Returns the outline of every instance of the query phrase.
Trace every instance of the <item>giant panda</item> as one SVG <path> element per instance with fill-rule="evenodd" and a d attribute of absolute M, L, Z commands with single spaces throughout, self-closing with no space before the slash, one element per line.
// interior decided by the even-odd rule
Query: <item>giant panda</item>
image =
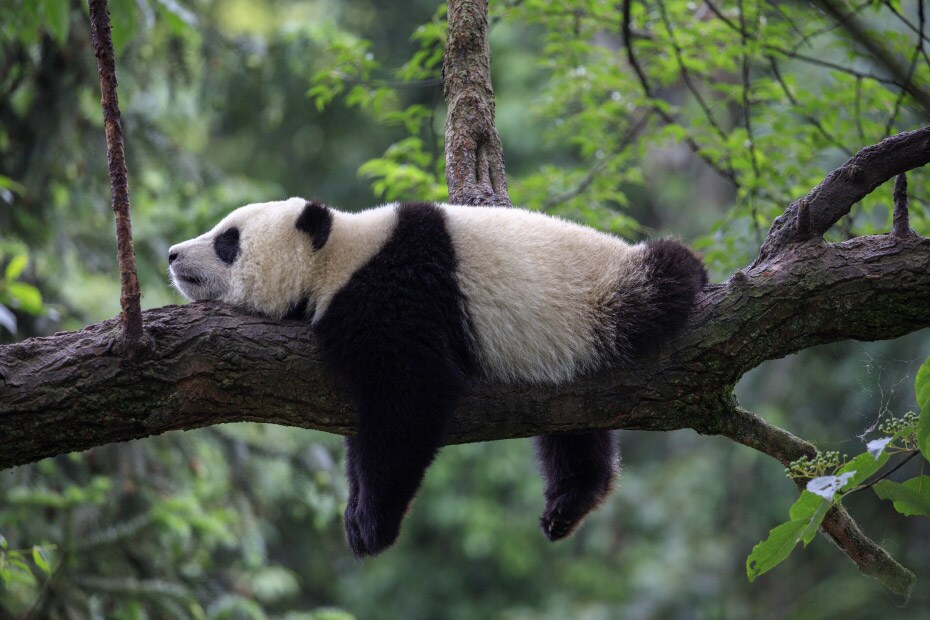
<path fill-rule="evenodd" d="M 615 236 L 554 217 L 517 208 L 469 207 L 423 202 L 394 203 L 357 213 L 341 212 L 316 201 L 293 198 L 283 201 L 247 205 L 232 212 L 209 232 L 169 248 L 168 261 L 173 284 L 188 300 L 219 300 L 268 317 L 302 319 L 311 325 L 323 358 L 341 382 L 357 409 L 357 435 L 346 439 L 346 473 L 350 492 L 343 520 L 349 545 L 357 557 L 378 554 L 397 540 L 402 519 L 440 446 L 453 411 L 472 381 L 557 385 L 610 365 L 630 365 L 681 329 L 707 277 L 700 258 L 672 239 L 632 245 Z M 545 537 L 555 541 L 569 535 L 609 492 L 617 468 L 618 450 L 611 431 L 538 436 L 537 450 L 546 485 L 541 527 Z"/>

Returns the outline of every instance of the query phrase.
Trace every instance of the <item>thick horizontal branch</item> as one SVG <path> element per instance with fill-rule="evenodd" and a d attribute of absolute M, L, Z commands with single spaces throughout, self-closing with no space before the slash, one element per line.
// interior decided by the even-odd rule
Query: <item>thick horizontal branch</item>
<path fill-rule="evenodd" d="M 707 416 L 718 415 L 720 399 L 745 372 L 760 363 L 813 345 L 847 339 L 873 340 L 891 338 L 930 325 L 930 239 L 884 235 L 860 238 L 834 245 L 815 239 L 706 291 L 686 332 L 662 353 L 631 370 L 615 369 L 559 387 L 480 385 L 459 409 L 450 432 L 451 443 L 536 435 L 542 432 L 606 428 L 664 430 L 691 427 Z M 0 348 L 0 468 L 31 462 L 53 455 L 175 430 L 243 420 L 299 426 L 343 434 L 354 433 L 354 413 L 316 356 L 313 338 L 305 323 L 275 321 L 241 314 L 229 307 L 203 303 L 146 311 L 145 318 L 152 349 L 132 359 L 118 355 L 112 346 L 118 323 L 114 319 L 76 332 L 29 340 Z"/>

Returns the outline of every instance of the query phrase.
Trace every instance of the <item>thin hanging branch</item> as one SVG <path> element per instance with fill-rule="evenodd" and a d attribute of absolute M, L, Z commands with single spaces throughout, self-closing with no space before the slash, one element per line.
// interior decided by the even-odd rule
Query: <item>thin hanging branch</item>
<path fill-rule="evenodd" d="M 897 237 L 904 238 L 916 235 L 910 228 L 909 222 L 907 183 L 907 178 L 906 173 L 901 173 L 896 178 L 893 194 L 894 205 L 893 218 L 893 227 L 894 233 Z"/>
<path fill-rule="evenodd" d="M 121 279 L 122 335 L 123 343 L 131 349 L 137 349 L 142 341 L 143 326 L 140 302 L 141 294 L 136 270 L 131 228 L 127 169 L 126 165 L 115 74 L 115 60 L 107 0 L 88 0 L 90 15 L 92 41 L 97 59 L 106 139 L 109 174 L 112 197 L 112 208 L 115 214 L 118 258 Z"/>

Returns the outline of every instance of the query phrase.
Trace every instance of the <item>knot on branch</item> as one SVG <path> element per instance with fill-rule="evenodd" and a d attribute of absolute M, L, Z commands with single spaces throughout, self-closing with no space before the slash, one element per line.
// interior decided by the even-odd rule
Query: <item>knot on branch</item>
<path fill-rule="evenodd" d="M 841 168 L 842 174 L 846 181 L 852 183 L 858 183 L 863 177 L 863 170 L 861 166 L 856 163 L 849 163 Z"/>

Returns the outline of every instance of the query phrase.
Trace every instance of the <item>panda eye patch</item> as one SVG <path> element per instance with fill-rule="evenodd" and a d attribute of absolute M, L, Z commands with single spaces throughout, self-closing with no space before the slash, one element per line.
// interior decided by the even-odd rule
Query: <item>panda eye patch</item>
<path fill-rule="evenodd" d="M 239 243 L 240 233 L 238 228 L 234 227 L 229 229 L 214 239 L 214 248 L 217 255 L 224 263 L 231 265 L 235 260 L 239 253 L 240 247 Z"/>

